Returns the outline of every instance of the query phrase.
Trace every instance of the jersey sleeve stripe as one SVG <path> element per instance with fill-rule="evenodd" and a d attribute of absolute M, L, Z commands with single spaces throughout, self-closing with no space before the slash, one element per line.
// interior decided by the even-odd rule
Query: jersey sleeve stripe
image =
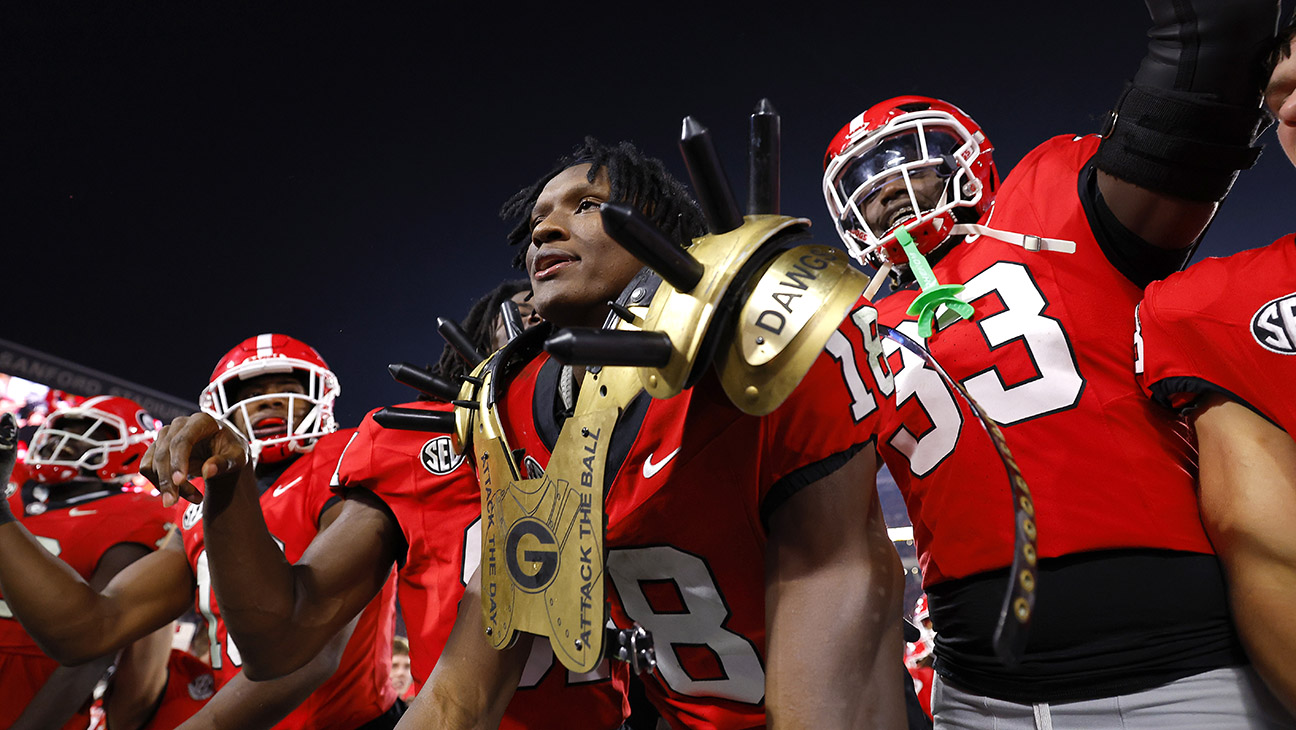
<path fill-rule="evenodd" d="M 1166 407 L 1180 411 L 1190 410 L 1205 396 L 1212 394 L 1219 394 L 1246 407 L 1278 428 L 1283 428 L 1275 420 L 1240 396 L 1216 384 L 1201 378 L 1189 376 L 1179 376 L 1162 379 L 1152 384 L 1150 389 L 1156 402 Z"/>
<path fill-rule="evenodd" d="M 847 449 L 796 469 L 778 480 L 770 488 L 760 506 L 760 517 L 763 528 L 768 532 L 770 520 L 775 512 L 794 495 L 807 486 L 833 473 L 844 465 L 865 447 L 872 447 L 875 441 L 871 440 L 855 445 Z"/>

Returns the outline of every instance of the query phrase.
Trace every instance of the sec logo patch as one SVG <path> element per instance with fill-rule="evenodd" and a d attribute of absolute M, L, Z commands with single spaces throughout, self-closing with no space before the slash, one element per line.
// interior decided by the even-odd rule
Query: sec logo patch
<path fill-rule="evenodd" d="M 186 531 L 191 529 L 202 520 L 203 514 L 203 503 L 198 503 L 189 505 L 183 514 L 182 523 L 182 529 Z"/>
<path fill-rule="evenodd" d="M 436 475 L 447 475 L 459 467 L 465 460 L 464 456 L 453 449 L 450 436 L 444 435 L 431 439 L 423 445 L 420 454 L 420 460 L 425 469 Z"/>
<path fill-rule="evenodd" d="M 1266 349 L 1277 354 L 1288 355 L 1296 354 L 1296 292 L 1266 303 L 1254 315 L 1251 324 L 1252 334 L 1257 343 Z"/>
<path fill-rule="evenodd" d="M 215 684 L 213 675 L 209 674 L 202 674 L 195 678 L 188 684 L 187 688 L 190 698 L 196 701 L 203 701 L 212 697 L 215 693 Z"/>

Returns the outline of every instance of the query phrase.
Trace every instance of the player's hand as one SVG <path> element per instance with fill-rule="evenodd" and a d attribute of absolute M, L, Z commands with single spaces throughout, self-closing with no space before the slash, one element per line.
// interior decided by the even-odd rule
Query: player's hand
<path fill-rule="evenodd" d="M 141 472 L 161 491 L 164 507 L 174 505 L 180 496 L 195 504 L 202 502 L 203 495 L 189 480 L 190 475 L 201 476 L 209 486 L 212 479 L 225 475 L 232 475 L 251 465 L 248 442 L 233 430 L 205 413 L 197 413 L 187 417 L 178 417 L 160 431 L 156 440 L 145 453 L 141 465 Z"/>
<path fill-rule="evenodd" d="M 4 492 L 4 488 L 8 483 L 15 465 L 17 456 L 17 439 L 18 427 L 16 417 L 11 413 L 0 414 L 0 495 Z"/>

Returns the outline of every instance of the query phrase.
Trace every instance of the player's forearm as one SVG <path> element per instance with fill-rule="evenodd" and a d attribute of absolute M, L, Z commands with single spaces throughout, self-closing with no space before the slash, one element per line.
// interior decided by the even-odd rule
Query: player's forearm
<path fill-rule="evenodd" d="M 515 645 L 505 651 L 497 651 L 488 644 L 482 631 L 480 580 L 479 570 L 470 580 L 459 606 L 454 628 L 431 676 L 397 728 L 437 728 L 443 730 L 489 730 L 497 728 L 515 691 L 534 640 L 545 640 L 522 634 Z"/>
<path fill-rule="evenodd" d="M 280 643 L 293 633 L 295 595 L 291 567 L 266 526 L 260 507 L 255 475 L 249 467 L 235 475 L 220 478 L 235 480 L 235 485 L 209 483 L 204 501 L 204 534 L 213 587 L 227 629 L 243 651 L 244 660 L 255 664 L 281 650 Z"/>
<path fill-rule="evenodd" d="M 114 656 L 108 655 L 76 667 L 58 667 L 34 697 L 10 730 L 45 730 L 62 727 L 92 695 L 95 686 L 111 664 Z"/>
<path fill-rule="evenodd" d="M 288 675 L 265 681 L 253 681 L 245 671 L 239 673 L 211 698 L 201 711 L 180 726 L 180 730 L 224 730 L 231 728 L 254 730 L 271 727 L 298 706 L 336 671 L 342 654 L 355 628 L 354 620 L 334 637 L 327 646 L 306 665 Z"/>
<path fill-rule="evenodd" d="M 321 528 L 297 563 L 289 568 L 293 599 L 286 630 L 277 630 L 285 623 L 278 615 L 275 622 L 264 622 L 259 635 L 239 634 L 246 626 L 227 621 L 227 626 L 236 641 L 243 647 L 244 668 L 255 679 L 274 678 L 295 670 L 309 661 L 348 623 L 355 619 L 382 589 L 396 560 L 399 529 L 386 513 L 360 500 L 348 499 L 327 509 L 321 520 Z M 281 575 L 272 579 L 283 581 Z"/>
<path fill-rule="evenodd" d="M 1245 485 L 1233 484 L 1229 494 L 1234 502 L 1228 510 L 1214 503 L 1220 499 L 1220 487 L 1208 456 L 1203 485 L 1205 520 L 1225 568 L 1234 620 L 1249 656 L 1264 680 L 1290 711 L 1296 712 L 1296 666 L 1290 660 L 1296 652 L 1296 625 L 1291 620 L 1291 609 L 1296 603 L 1296 476 L 1296 464 L 1284 478 L 1274 473 L 1268 479 L 1254 480 Z"/>
<path fill-rule="evenodd" d="M 891 728 L 904 726 L 901 659 L 903 650 L 900 622 L 903 593 L 903 575 L 893 548 L 888 541 L 876 546 L 875 560 L 866 568 L 837 566 L 802 577 L 773 596 L 767 595 L 767 649 L 766 702 L 767 718 L 771 728 Z M 804 651 L 806 646 L 816 646 L 815 652 Z"/>
<path fill-rule="evenodd" d="M 108 726 L 116 730 L 138 730 L 152 717 L 166 687 L 168 676 L 168 664 L 175 627 L 172 622 L 159 629 L 122 650 L 108 690 L 103 698 L 104 710 Z"/>
<path fill-rule="evenodd" d="M 107 726 L 115 730 L 138 730 L 144 727 L 157 711 L 162 699 L 162 694 L 165 690 L 165 683 L 166 677 L 164 673 L 161 688 L 149 700 L 143 695 L 114 699 L 105 698 L 105 714 Z"/>
<path fill-rule="evenodd" d="M 167 675 L 163 672 L 159 686 L 154 693 L 133 695 L 129 697 L 117 697 L 112 695 L 105 697 L 105 713 L 107 726 L 115 730 L 138 730 L 144 727 L 156 713 L 165 692 Z"/>
<path fill-rule="evenodd" d="M 101 679 L 112 662 L 115 652 L 109 652 L 76 667 L 60 667 L 50 676 L 14 728 L 42 728 L 61 727 L 81 705 L 88 701 L 97 682 Z M 141 545 L 129 543 L 117 543 L 101 553 L 94 571 L 88 581 L 89 589 L 96 592 L 104 590 L 114 577 L 133 563 L 150 554 L 148 549 Z M 98 634 L 111 634 L 105 631 Z"/>
<path fill-rule="evenodd" d="M 802 489 L 772 514 L 766 553 L 766 712 L 771 728 L 889 728 L 905 726 L 901 664 L 903 649 L 900 627 L 904 580 L 898 558 L 888 536 L 874 488 L 876 454 L 865 448 L 835 472 Z"/>
<path fill-rule="evenodd" d="M 73 569 L 41 546 L 27 529 L 19 523 L 0 524 L 0 591 L 13 614 L 45 653 L 63 664 L 79 664 L 118 648 L 110 644 L 94 619 L 110 609 L 100 595 Z"/>
<path fill-rule="evenodd" d="M 441 730 L 493 730 L 499 726 L 513 693 L 509 690 L 481 686 L 473 682 L 469 677 L 482 676 L 481 668 L 462 661 L 453 660 L 443 667 L 440 661 L 436 669 L 398 725 L 398 729 L 437 728 Z"/>
<path fill-rule="evenodd" d="M 443 686 L 437 687 L 429 683 L 418 695 L 397 726 L 397 730 L 416 730 L 430 728 L 442 730 L 492 730 L 499 726 L 500 719 L 480 710 L 480 704 L 475 697 L 466 697 L 454 689 Z"/>
<path fill-rule="evenodd" d="M 1291 660 L 1296 650 L 1296 625 L 1291 620 L 1291 609 L 1296 603 L 1296 567 L 1289 561 L 1242 561 L 1235 559 L 1230 561 L 1228 574 L 1234 619 L 1249 656 L 1265 682 L 1290 712 L 1296 713 L 1296 665 Z"/>
<path fill-rule="evenodd" d="M 1296 671 L 1289 659 L 1296 650 L 1296 630 L 1290 620 L 1291 605 L 1296 605 L 1296 442 L 1285 432 L 1241 405 L 1215 396 L 1204 405 L 1194 423 L 1199 443 L 1200 493 L 1203 521 L 1225 568 L 1235 621 L 1247 650 L 1264 679 L 1291 710 L 1296 711 Z"/>

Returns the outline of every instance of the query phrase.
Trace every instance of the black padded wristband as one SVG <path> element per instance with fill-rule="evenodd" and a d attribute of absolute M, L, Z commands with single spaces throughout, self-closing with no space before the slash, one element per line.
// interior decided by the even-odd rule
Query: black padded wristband
<path fill-rule="evenodd" d="M 0 490 L 0 526 L 12 522 L 16 522 L 17 518 L 13 514 L 9 506 L 7 497 L 2 496 L 5 490 Z"/>
<path fill-rule="evenodd" d="M 1213 202 L 1224 199 L 1239 170 L 1253 166 L 1261 151 L 1254 143 L 1264 118 L 1261 107 L 1248 108 L 1208 101 L 1195 94 L 1143 87 L 1131 84 L 1127 86 L 1103 131 L 1104 138 L 1094 159 L 1098 169 L 1143 188 L 1194 201 Z"/>
<path fill-rule="evenodd" d="M 0 525 L 16 520 L 8 505 L 8 486 L 17 457 L 17 421 L 12 413 L 0 414 Z"/>

